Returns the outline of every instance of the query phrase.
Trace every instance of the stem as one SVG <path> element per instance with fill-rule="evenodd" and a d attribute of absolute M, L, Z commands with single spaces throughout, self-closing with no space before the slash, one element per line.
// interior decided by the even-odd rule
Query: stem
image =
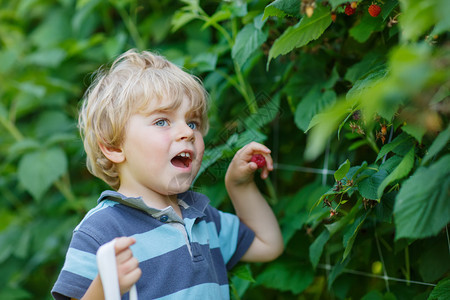
<path fill-rule="evenodd" d="M 12 122 L 8 120 L 4 117 L 0 115 L 0 122 L 16 141 L 20 141 L 24 138 L 20 131 L 17 128 Z"/>
<path fill-rule="evenodd" d="M 69 200 L 70 203 L 76 203 L 76 198 L 72 192 L 68 184 L 63 181 L 63 179 L 58 179 L 58 180 L 54 182 L 55 187 L 62 193 L 65 198 Z"/>
<path fill-rule="evenodd" d="M 406 246 L 405 251 L 405 259 L 406 271 L 405 276 L 407 281 L 407 285 L 410 286 L 410 270 L 409 253 L 409 248 L 410 247 Z"/>
<path fill-rule="evenodd" d="M 117 10 L 129 32 L 137 47 L 141 50 L 145 49 L 145 45 L 141 38 L 136 26 L 135 25 L 131 18 L 128 14 L 125 9 L 116 4 L 116 1 L 111 1 L 113 5 Z"/>
<path fill-rule="evenodd" d="M 366 137 L 367 143 L 368 141 L 369 147 L 370 145 L 372 149 L 378 154 L 379 152 L 378 146 L 376 144 L 373 138 L 373 134 L 371 131 Z"/>

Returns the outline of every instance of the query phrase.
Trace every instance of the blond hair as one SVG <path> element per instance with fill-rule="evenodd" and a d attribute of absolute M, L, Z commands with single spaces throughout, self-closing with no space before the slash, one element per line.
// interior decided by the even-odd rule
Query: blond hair
<path fill-rule="evenodd" d="M 126 126 L 131 115 L 138 113 L 144 113 L 150 102 L 156 101 L 166 109 L 175 109 L 179 107 L 186 96 L 189 100 L 192 112 L 200 118 L 200 130 L 204 135 L 208 130 L 207 109 L 207 94 L 200 81 L 195 77 L 187 73 L 163 57 L 147 51 L 139 53 L 134 48 L 119 56 L 113 63 L 109 70 L 99 69 L 96 74 L 93 82 L 86 92 L 81 107 L 79 117 L 79 127 L 87 157 L 87 168 L 93 175 L 98 177 L 115 189 L 119 189 L 120 183 L 117 165 L 106 158 L 99 147 L 100 144 L 117 150 L 123 143 Z"/>

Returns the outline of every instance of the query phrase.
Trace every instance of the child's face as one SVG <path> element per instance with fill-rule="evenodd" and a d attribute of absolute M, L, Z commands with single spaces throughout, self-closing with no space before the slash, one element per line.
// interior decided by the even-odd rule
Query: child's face
<path fill-rule="evenodd" d="M 120 179 L 121 185 L 119 191 L 125 191 L 144 196 L 152 192 L 162 195 L 174 195 L 188 190 L 200 167 L 204 151 L 204 143 L 202 134 L 199 129 L 201 120 L 190 112 L 190 102 L 186 96 L 181 105 L 177 109 L 168 111 L 160 111 L 161 106 L 157 104 L 150 108 L 151 113 L 143 115 L 134 113 L 127 124 L 124 142 L 121 148 L 124 159 L 119 165 Z"/>

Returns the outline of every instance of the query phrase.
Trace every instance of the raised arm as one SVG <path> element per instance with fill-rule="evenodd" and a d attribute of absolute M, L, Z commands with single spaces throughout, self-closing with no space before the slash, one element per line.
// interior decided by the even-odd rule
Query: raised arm
<path fill-rule="evenodd" d="M 283 242 L 282 237 L 278 223 L 270 207 L 258 189 L 254 181 L 254 175 L 258 167 L 251 159 L 254 154 L 261 154 L 265 157 L 266 163 L 261 172 L 261 179 L 267 179 L 269 172 L 273 170 L 273 162 L 270 153 L 270 149 L 263 145 L 255 142 L 248 144 L 238 151 L 230 164 L 225 177 L 225 182 L 228 193 L 231 199 L 237 215 L 247 226 L 253 230 L 255 234 L 255 238 L 249 249 L 242 258 L 243 261 L 256 262 L 270 261 L 278 257 L 283 252 Z"/>

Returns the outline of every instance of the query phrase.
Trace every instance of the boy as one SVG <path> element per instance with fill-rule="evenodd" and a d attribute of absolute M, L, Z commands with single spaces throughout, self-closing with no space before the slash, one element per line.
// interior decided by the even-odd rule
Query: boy
<path fill-rule="evenodd" d="M 208 129 L 206 93 L 199 81 L 162 57 L 146 52 L 138 53 L 131 49 L 119 57 L 108 72 L 99 73 L 87 93 L 80 112 L 79 123 L 87 156 L 87 166 L 91 173 L 107 182 L 115 191 L 106 191 L 101 194 L 97 206 L 88 213 L 74 231 L 64 266 L 52 291 L 54 299 L 103 299 L 103 287 L 97 271 L 95 253 L 100 246 L 116 238 L 115 249 L 120 292 L 125 295 L 135 283 L 140 299 L 229 299 L 227 271 L 239 261 L 270 261 L 279 256 L 283 250 L 282 238 L 275 216 L 255 185 L 253 177 L 258 165 L 250 160 L 255 153 L 263 154 L 267 163 L 260 175 L 264 180 L 273 168 L 270 150 L 263 145 L 253 142 L 238 151 L 230 164 L 225 177 L 226 187 L 235 209 L 237 216 L 219 211 L 209 205 L 207 197 L 188 190 L 199 170 L 204 152 L 203 136 Z"/>

